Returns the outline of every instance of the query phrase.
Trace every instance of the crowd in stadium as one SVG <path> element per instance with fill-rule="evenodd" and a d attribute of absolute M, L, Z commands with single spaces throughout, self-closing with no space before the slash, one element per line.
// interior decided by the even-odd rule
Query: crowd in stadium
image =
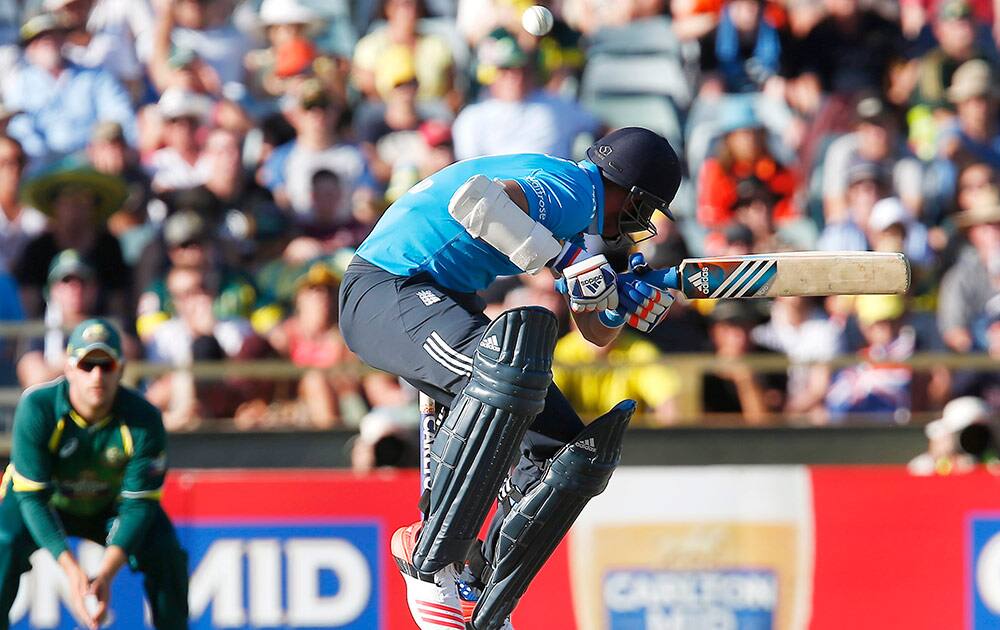
<path fill-rule="evenodd" d="M 557 16 L 554 31 L 539 38 L 521 29 L 522 0 L 48 0 L 0 3 L 0 202 L 0 320 L 45 320 L 47 334 L 12 347 L 20 387 L 41 383 L 61 373 L 66 329 L 95 314 L 114 316 L 126 332 L 126 356 L 183 368 L 200 361 L 282 358 L 313 371 L 293 380 L 233 377 L 200 382 L 184 369 L 146 380 L 147 397 L 163 410 L 168 430 L 191 430 L 214 418 L 234 418 L 238 428 L 355 426 L 367 412 L 391 426 L 416 395 L 385 374 L 329 374 L 325 367 L 359 367 L 337 330 L 337 288 L 343 268 L 388 204 L 423 178 L 456 160 L 494 153 L 539 152 L 575 159 L 603 131 L 625 125 L 644 125 L 667 137 L 685 162 L 686 178 L 674 204 L 675 224 L 660 216 L 658 236 L 638 246 L 653 267 L 666 266 L 692 256 L 813 249 L 903 251 L 912 263 L 913 285 L 909 295 L 710 302 L 677 300 L 666 323 L 647 336 L 627 333 L 608 349 L 592 346 L 569 328 L 566 306 L 548 274 L 499 281 L 486 294 L 492 315 L 518 305 L 541 304 L 556 313 L 568 329 L 556 349 L 557 382 L 585 417 L 628 395 L 639 399 L 646 427 L 687 422 L 677 405 L 683 381 L 669 353 L 710 352 L 724 361 L 701 380 L 704 412 L 735 414 L 748 424 L 766 424 L 783 414 L 821 425 L 861 413 L 888 424 L 907 422 L 912 413 L 939 409 L 955 395 L 978 395 L 1000 410 L 1000 377 L 938 367 L 914 371 L 904 361 L 920 352 L 1000 353 L 1000 230 L 998 88 L 1000 18 L 990 0 L 558 0 L 546 3 Z M 783 353 L 793 364 L 786 374 L 760 374 L 731 360 L 757 352 Z M 857 356 L 856 365 L 834 370 L 822 362 L 844 354 Z M 622 267 L 626 252 L 605 252 Z M 565 369 L 598 361 L 599 369 Z"/>

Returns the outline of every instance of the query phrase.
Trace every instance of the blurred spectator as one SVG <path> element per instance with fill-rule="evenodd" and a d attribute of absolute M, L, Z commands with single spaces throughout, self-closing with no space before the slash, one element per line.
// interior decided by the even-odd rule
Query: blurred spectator
<path fill-rule="evenodd" d="M 218 288 L 203 270 L 192 267 L 175 267 L 167 274 L 166 287 L 177 315 L 161 324 L 145 340 L 147 360 L 182 367 L 190 366 L 194 361 L 236 360 L 254 355 L 259 348 L 249 321 L 236 317 L 220 318 L 215 315 L 214 306 L 219 296 Z M 232 417 L 243 398 L 226 383 L 195 383 L 189 374 L 182 371 L 164 375 L 150 385 L 146 397 L 164 412 L 164 425 L 169 430 L 183 430 L 197 427 L 201 419 Z"/>
<path fill-rule="evenodd" d="M 96 311 L 98 288 L 93 268 L 85 262 L 75 250 L 69 249 L 61 252 L 53 259 L 48 271 L 45 292 L 46 305 L 44 319 L 47 330 L 44 337 L 30 340 L 24 353 L 17 363 L 18 379 L 22 387 L 28 387 L 51 380 L 62 374 L 66 354 L 67 332 L 83 321 L 101 314 Z"/>
<path fill-rule="evenodd" d="M 778 76 L 782 69 L 783 37 L 770 16 L 765 15 L 765 0 L 729 0 L 722 9 L 718 25 L 700 41 L 701 90 L 702 94 L 763 92 L 769 81 L 773 81 L 771 88 L 776 90 L 778 97 L 783 96 L 782 79 Z"/>
<path fill-rule="evenodd" d="M 156 16 L 153 30 L 149 38 L 140 42 L 140 51 L 148 60 L 149 77 L 160 93 L 170 87 L 186 87 L 179 84 L 175 71 L 195 59 L 209 67 L 215 78 L 204 82 L 217 85 L 220 89 L 228 84 L 242 84 L 244 79 L 243 59 L 249 48 L 249 40 L 246 35 L 234 27 L 231 20 L 234 3 L 228 0 L 153 0 Z"/>
<path fill-rule="evenodd" d="M 367 473 L 382 467 L 399 467 L 414 468 L 420 465 L 420 446 L 418 442 L 418 430 L 413 420 L 419 416 L 416 408 L 411 405 L 400 409 L 376 409 L 365 416 L 360 425 L 358 434 L 351 444 L 351 468 L 356 473 Z"/>
<path fill-rule="evenodd" d="M 903 32 L 908 39 L 923 43 L 930 39 L 941 37 L 936 28 L 932 34 L 928 23 L 945 12 L 945 5 L 949 4 L 940 0 L 900 0 L 899 17 Z M 987 37 L 992 37 L 997 30 L 996 23 L 996 14 L 991 0 L 973 0 L 968 3 L 971 8 L 972 23 Z"/>
<path fill-rule="evenodd" d="M 88 162 L 99 172 L 121 178 L 127 186 L 127 196 L 122 208 L 111 215 L 108 220 L 109 230 L 119 239 L 125 261 L 131 265 L 137 260 L 142 249 L 154 234 L 152 226 L 147 223 L 147 205 L 150 199 L 151 181 L 139 164 L 136 153 L 127 146 L 121 126 L 114 121 L 106 121 L 96 125 L 86 151 Z"/>
<path fill-rule="evenodd" d="M 665 0 L 617 0 L 613 2 L 607 2 L 603 0 L 563 0 L 562 11 L 564 18 L 571 27 L 587 36 L 605 27 L 621 26 L 637 20 L 658 15 L 665 13 L 667 4 Z"/>
<path fill-rule="evenodd" d="M 752 368 L 740 361 L 756 350 L 750 331 L 762 320 L 754 306 L 745 301 L 735 300 L 722 300 L 717 302 L 710 315 L 709 335 L 713 346 L 715 356 L 721 363 L 712 370 L 703 373 L 702 392 L 702 405 L 705 413 L 720 413 L 739 414 L 745 424 L 757 426 L 769 422 L 772 412 L 779 410 L 783 407 L 785 377 L 781 375 L 757 375 Z"/>
<path fill-rule="evenodd" d="M 386 96 L 375 80 L 381 68 L 390 63 L 401 53 L 410 57 L 417 76 L 419 99 L 447 100 L 454 109 L 460 104 L 460 99 L 454 89 L 454 62 L 451 49 L 447 41 L 436 35 L 421 32 L 419 20 L 428 14 L 424 0 L 383 0 L 381 8 L 381 16 L 385 22 L 360 39 L 354 51 L 353 63 L 354 81 L 364 96 L 373 100 L 378 100 Z"/>
<path fill-rule="evenodd" d="M 356 136 L 376 180 L 383 184 L 390 180 L 394 162 L 412 156 L 419 148 L 420 138 L 416 131 L 424 117 L 418 110 L 416 102 L 417 83 L 415 69 L 409 56 L 401 55 L 391 64 L 387 63 L 379 68 L 375 79 L 383 88 L 384 102 L 359 108 L 354 124 Z M 389 51 L 386 55 L 392 55 L 394 51 Z"/>
<path fill-rule="evenodd" d="M 208 180 L 210 166 L 201 159 L 201 148 L 197 133 L 200 126 L 207 122 L 211 106 L 205 97 L 181 89 L 171 88 L 164 92 L 157 105 L 157 111 L 163 123 L 163 146 L 149 157 L 147 168 L 155 193 L 197 186 Z"/>
<path fill-rule="evenodd" d="M 947 92 L 949 100 L 955 104 L 956 113 L 955 124 L 942 131 L 941 152 L 943 157 L 950 160 L 963 153 L 988 164 L 995 169 L 1000 168 L 1000 135 L 997 128 L 997 91 L 990 66 L 979 58 L 961 65 L 955 72 L 952 84 Z"/>
<path fill-rule="evenodd" d="M 1000 296 L 1000 203 L 994 190 L 980 197 L 970 209 L 955 216 L 956 222 L 963 231 L 968 244 L 960 253 L 956 262 L 945 274 L 941 281 L 938 302 L 937 316 L 939 329 L 947 346 L 957 352 L 968 352 L 973 346 L 972 326 L 976 319 L 982 315 L 988 302 Z"/>
<path fill-rule="evenodd" d="M 427 121 L 418 128 L 424 144 L 424 148 L 418 170 L 419 174 L 418 181 L 427 177 L 456 161 L 453 138 L 451 128 L 445 123 L 438 121 Z"/>
<path fill-rule="evenodd" d="M 218 247 L 206 222 L 201 216 L 190 210 L 182 210 L 171 215 L 164 223 L 163 238 L 169 262 L 170 269 L 188 269 L 196 271 L 212 286 L 214 299 L 212 309 L 215 315 L 223 319 L 238 318 L 249 318 L 256 303 L 257 293 L 251 279 L 243 273 L 227 268 L 218 257 Z M 158 278 L 145 288 L 138 302 L 138 329 L 143 340 L 148 340 L 162 323 L 178 312 L 178 306 L 172 299 L 173 293 L 169 288 L 170 270 L 162 277 Z"/>
<path fill-rule="evenodd" d="M 33 158 L 52 159 L 84 149 L 96 124 L 102 121 L 115 121 L 121 124 L 130 144 L 135 144 L 136 136 L 135 118 L 129 96 L 121 84 L 108 72 L 99 68 L 84 68 L 64 59 L 62 52 L 67 30 L 54 14 L 44 13 L 25 23 L 21 30 L 21 44 L 24 49 L 24 60 L 13 73 L 3 79 L 3 101 L 6 106 L 21 112 L 10 121 L 7 132 L 21 142 L 27 154 Z"/>
<path fill-rule="evenodd" d="M 27 158 L 19 142 L 9 136 L 0 136 L 0 271 L 8 272 L 13 269 L 27 243 L 45 229 L 47 220 L 43 214 L 23 201 L 20 196 L 22 175 L 27 164 Z"/>
<path fill-rule="evenodd" d="M 853 132 L 841 136 L 832 142 L 826 152 L 822 167 L 822 178 L 824 211 L 826 222 L 835 223 L 842 220 L 847 209 L 848 175 L 852 165 L 863 162 L 875 163 L 886 176 L 885 184 L 890 188 L 883 193 L 898 196 L 907 208 L 919 213 L 923 207 L 922 166 L 906 146 L 905 137 L 900 133 L 898 121 L 881 97 L 873 93 L 867 93 L 858 100 L 854 111 L 856 123 Z"/>
<path fill-rule="evenodd" d="M 815 112 L 821 106 L 823 94 L 835 94 L 850 101 L 855 94 L 867 90 L 880 90 L 888 78 L 888 69 L 902 56 L 904 40 L 900 28 L 871 9 L 862 9 L 858 0 L 825 0 L 827 15 L 815 25 L 804 39 L 798 42 L 789 58 L 794 60 L 792 71 L 795 78 L 789 97 L 798 110 L 805 112 Z M 839 108 L 842 102 L 827 103 Z"/>
<path fill-rule="evenodd" d="M 671 0 L 670 5 L 671 25 L 678 38 L 684 41 L 697 40 L 704 37 L 712 31 L 718 23 L 724 4 L 723 0 Z"/>
<path fill-rule="evenodd" d="M 868 249 L 866 233 L 872 210 L 877 202 L 884 197 L 888 190 L 887 178 L 881 166 L 876 162 L 864 160 L 857 160 L 847 169 L 846 178 L 845 210 L 828 218 L 817 244 L 818 249 L 830 251 L 862 251 Z"/>
<path fill-rule="evenodd" d="M 294 102 L 287 107 L 284 113 L 296 131 L 295 139 L 275 149 L 263 167 L 263 183 L 271 190 L 279 204 L 291 208 L 299 219 L 308 220 L 312 211 L 311 185 L 313 175 L 320 170 L 328 170 L 336 173 L 342 186 L 340 207 L 343 214 L 339 219 L 346 221 L 352 204 L 361 202 L 358 197 L 371 197 L 372 184 L 364 157 L 356 147 L 341 141 L 335 129 L 340 113 L 318 80 L 313 79 L 302 84 Z"/>
<path fill-rule="evenodd" d="M 100 173 L 73 160 L 64 160 L 28 182 L 25 193 L 28 202 L 52 218 L 46 230 L 28 242 L 19 261 L 13 271 L 19 285 L 26 314 L 30 317 L 40 317 L 43 312 L 43 289 L 47 282 L 47 271 L 52 261 L 63 249 L 75 249 L 94 269 L 98 284 L 98 312 L 129 321 L 128 295 L 130 290 L 130 280 L 118 240 L 107 229 L 106 218 L 121 207 L 126 195 L 126 187 L 121 179 Z"/>
<path fill-rule="evenodd" d="M 319 14 L 295 0 L 264 0 L 260 6 L 260 20 L 265 30 L 269 47 L 247 53 L 245 64 L 250 75 L 251 86 L 260 96 L 275 97 L 284 95 L 288 89 L 287 79 L 308 71 L 320 53 L 309 37 L 320 23 Z"/>
<path fill-rule="evenodd" d="M 280 355 L 289 358 L 294 365 L 311 369 L 302 376 L 298 384 L 298 414 L 293 424 L 319 429 L 327 429 L 342 425 L 346 405 L 340 404 L 349 400 L 359 401 L 361 394 L 361 380 L 354 374 L 326 374 L 329 368 L 351 366 L 360 367 L 360 363 L 348 349 L 337 327 L 337 294 L 339 283 L 329 267 L 323 263 L 313 263 L 298 281 L 294 299 L 294 315 L 271 331 L 267 339 Z"/>
<path fill-rule="evenodd" d="M 956 396 L 975 396 L 984 399 L 994 414 L 1000 413 L 1000 371 L 987 369 L 979 370 L 961 370 L 956 372 L 953 379 L 952 394 Z M 983 350 L 994 360 L 1000 359 L 1000 298 L 994 297 L 986 306 L 983 314 L 973 325 L 976 350 Z"/>
<path fill-rule="evenodd" d="M 794 416 L 805 416 L 812 424 L 823 424 L 826 420 L 824 401 L 831 379 L 831 369 L 825 364 L 840 353 L 839 327 L 829 320 L 815 299 L 803 297 L 779 297 L 774 300 L 770 321 L 754 328 L 751 334 L 752 339 L 758 346 L 787 355 L 791 363 L 788 372 L 787 395 L 784 412 Z"/>
<path fill-rule="evenodd" d="M 933 340 L 927 337 L 910 321 L 905 299 L 898 295 L 863 295 L 856 298 L 855 307 L 857 321 L 865 340 L 865 346 L 858 352 L 864 363 L 841 370 L 835 376 L 826 397 L 826 404 L 832 421 L 841 422 L 850 414 L 872 415 L 869 419 L 888 418 L 893 422 L 900 424 L 908 422 L 912 411 L 931 408 L 943 402 L 950 386 L 947 371 L 941 368 L 932 368 L 929 373 L 916 373 L 904 363 L 918 352 L 937 350 Z"/>
<path fill-rule="evenodd" d="M 851 185 L 858 190 L 848 196 L 857 203 L 849 207 L 847 220 L 829 224 L 825 228 L 819 243 L 820 249 L 832 251 L 874 251 L 901 252 L 906 254 L 912 266 L 925 270 L 934 262 L 934 255 L 929 245 L 927 228 L 914 217 L 914 213 L 908 210 L 897 197 L 884 198 L 869 206 L 870 197 L 868 187 L 875 183 L 862 179 Z M 877 177 L 878 166 L 873 163 L 862 163 L 854 166 L 853 177 L 860 178 L 870 174 Z"/>
<path fill-rule="evenodd" d="M 755 177 L 751 177 L 738 182 L 736 191 L 737 196 L 731 210 L 734 224 L 746 227 L 751 233 L 749 253 L 760 253 L 813 248 L 817 236 L 814 224 L 807 220 L 786 220 L 779 225 L 775 225 L 774 214 L 775 203 L 778 199 L 766 185 Z M 706 253 L 714 254 L 719 242 L 725 239 L 728 243 L 728 236 L 723 231 L 710 234 L 706 244 Z"/>
<path fill-rule="evenodd" d="M 571 100 L 549 94 L 534 87 L 533 60 L 512 35 L 504 31 L 480 43 L 479 62 L 494 69 L 488 97 L 463 109 L 456 118 L 453 127 L 456 157 L 461 160 L 477 156 L 526 152 L 539 152 L 566 158 L 572 157 L 573 142 L 582 133 L 598 135 L 601 123 Z"/>
<path fill-rule="evenodd" d="M 914 213 L 910 210 L 896 197 L 889 197 L 878 201 L 872 209 L 867 228 L 867 239 L 871 250 L 885 252 L 901 252 L 905 254 L 917 273 L 923 273 L 934 263 L 934 256 L 929 245 L 927 227 L 914 218 Z"/>
<path fill-rule="evenodd" d="M 944 475 L 969 472 L 975 468 L 975 458 L 963 451 L 960 444 L 960 435 L 966 428 L 974 424 L 981 424 L 996 427 L 996 421 L 991 410 L 982 399 L 971 396 L 963 396 L 949 401 L 945 406 L 940 418 L 929 423 L 925 428 L 925 434 L 928 439 L 928 450 L 913 458 L 908 464 L 907 468 L 911 474 L 923 476 Z"/>
<path fill-rule="evenodd" d="M 108 71 L 129 88 L 130 93 L 135 97 L 139 95 L 145 70 L 138 58 L 136 43 L 139 37 L 147 35 L 153 28 L 153 13 L 147 0 L 45 0 L 44 7 L 60 15 L 71 31 L 64 51 L 68 59 L 81 66 L 93 68 L 100 67 Z"/>
<path fill-rule="evenodd" d="M 739 99 L 724 103 L 719 122 L 720 138 L 716 154 L 705 161 L 699 174 L 697 218 L 700 224 L 712 230 L 721 229 L 734 218 L 733 211 L 738 199 L 737 185 L 740 181 L 751 178 L 758 180 L 775 197 L 772 218 L 776 226 L 798 217 L 793 197 L 798 182 L 795 174 L 783 165 L 771 154 L 766 142 L 766 133 L 760 125 L 749 100 Z"/>
<path fill-rule="evenodd" d="M 596 417 L 623 398 L 634 398 L 639 405 L 633 426 L 661 427 L 676 424 L 678 420 L 677 400 L 681 387 L 681 379 L 675 370 L 660 363 L 661 355 L 654 345 L 632 332 L 625 331 L 605 347 L 596 346 L 585 340 L 575 328 L 556 343 L 554 361 L 560 365 L 553 368 L 553 380 L 578 412 L 585 417 Z"/>
<path fill-rule="evenodd" d="M 987 60 L 995 56 L 995 50 L 983 50 L 976 38 L 975 25 L 971 5 L 965 0 L 941 0 L 938 5 L 933 30 L 937 46 L 909 63 L 904 77 L 899 83 L 894 101 L 922 108 L 918 116 L 931 116 L 934 112 L 948 107 L 947 92 L 952 83 L 955 70 L 965 62 L 974 59 Z M 910 112 L 910 120 L 912 125 L 914 113 Z"/>

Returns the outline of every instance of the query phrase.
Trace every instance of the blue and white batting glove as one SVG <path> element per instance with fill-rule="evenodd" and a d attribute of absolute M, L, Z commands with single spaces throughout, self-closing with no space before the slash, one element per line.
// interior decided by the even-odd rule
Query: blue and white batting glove
<path fill-rule="evenodd" d="M 571 309 L 575 312 L 582 312 L 610 310 L 616 309 L 619 304 L 619 293 L 614 270 L 603 255 L 598 255 L 566 267 L 562 272 Z"/>
<path fill-rule="evenodd" d="M 632 327 L 643 332 L 651 330 L 663 320 L 675 300 L 669 291 L 659 289 L 641 280 L 641 276 L 647 269 L 643 254 L 633 254 L 629 261 L 630 271 L 618 276 L 619 306 L 617 312 Z"/>

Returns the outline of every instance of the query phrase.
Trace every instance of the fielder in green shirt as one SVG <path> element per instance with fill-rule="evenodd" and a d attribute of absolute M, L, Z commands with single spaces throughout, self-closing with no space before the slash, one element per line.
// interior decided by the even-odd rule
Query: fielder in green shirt
<path fill-rule="evenodd" d="M 11 460 L 0 485 L 0 630 L 8 629 L 8 615 L 18 589 L 21 574 L 30 569 L 29 556 L 40 547 L 49 551 L 69 577 L 71 608 L 87 628 L 96 629 L 107 612 L 112 579 L 126 563 L 145 576 L 144 584 L 156 629 L 187 628 L 187 559 L 171 523 L 158 502 L 166 471 L 165 434 L 160 412 L 132 389 L 119 385 L 122 371 L 121 338 L 113 326 L 103 319 L 90 319 L 75 327 L 68 342 L 64 377 L 24 392 L 15 412 Z M 67 543 L 67 535 L 83 537 L 107 546 L 99 568 L 92 579 L 82 570 Z"/>

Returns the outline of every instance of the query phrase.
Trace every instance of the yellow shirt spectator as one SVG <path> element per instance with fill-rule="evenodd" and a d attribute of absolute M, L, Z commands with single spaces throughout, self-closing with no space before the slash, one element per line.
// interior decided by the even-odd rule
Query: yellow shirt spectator
<path fill-rule="evenodd" d="M 355 78 L 362 91 L 368 93 L 369 89 L 379 89 L 374 83 L 374 78 L 383 64 L 394 64 L 398 62 L 400 49 L 412 55 L 412 65 L 415 69 L 418 83 L 418 99 L 443 99 L 451 87 L 451 72 L 453 61 L 451 50 L 447 42 L 442 38 L 431 35 L 419 35 L 414 49 L 407 49 L 391 41 L 386 29 L 379 29 L 363 37 L 358 43 L 355 49 L 353 63 Z M 379 94 L 383 99 L 386 94 Z"/>
<path fill-rule="evenodd" d="M 674 369 L 660 364 L 649 364 L 663 356 L 652 343 L 625 330 L 616 341 L 603 348 L 590 344 L 575 330 L 558 341 L 554 354 L 554 381 L 581 416 L 592 418 L 604 413 L 622 399 L 631 398 L 637 400 L 638 408 L 633 426 L 663 426 L 673 424 L 676 419 L 676 399 L 680 389 L 680 377 Z M 596 362 L 603 362 L 607 365 L 592 366 Z"/>

